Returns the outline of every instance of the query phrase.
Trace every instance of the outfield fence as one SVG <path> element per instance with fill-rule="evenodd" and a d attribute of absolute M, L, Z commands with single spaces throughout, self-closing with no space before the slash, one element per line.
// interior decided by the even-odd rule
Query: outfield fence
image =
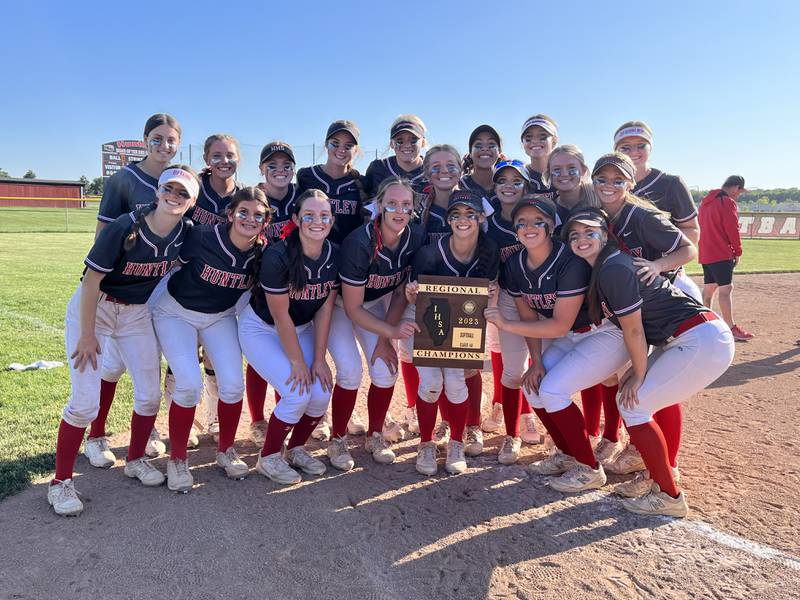
<path fill-rule="evenodd" d="M 26 197 L 0 196 L 0 233 L 13 233 L 34 232 L 38 233 L 59 232 L 95 232 L 96 220 L 100 199 L 99 195 L 80 198 Z"/>

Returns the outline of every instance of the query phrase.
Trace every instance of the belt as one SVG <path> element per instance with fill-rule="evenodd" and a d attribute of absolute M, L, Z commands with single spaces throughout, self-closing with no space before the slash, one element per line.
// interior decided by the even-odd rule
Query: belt
<path fill-rule="evenodd" d="M 123 301 L 106 294 L 104 300 L 110 302 L 114 304 L 123 305 L 130 305 L 131 303 Z"/>
<path fill-rule="evenodd" d="M 680 323 L 668 340 L 668 342 L 678 337 L 687 331 L 705 322 L 716 320 L 720 318 L 713 312 L 709 311 L 705 311 L 699 313 Z"/>
<path fill-rule="evenodd" d="M 584 326 L 586 327 L 576 328 L 570 330 L 574 333 L 580 334 L 588 332 L 592 330 L 592 326 Z"/>

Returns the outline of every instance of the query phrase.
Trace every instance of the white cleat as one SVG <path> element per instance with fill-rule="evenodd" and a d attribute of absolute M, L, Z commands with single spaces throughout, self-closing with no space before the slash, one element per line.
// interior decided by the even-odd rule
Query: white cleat
<path fill-rule="evenodd" d="M 348 422 L 347 427 L 347 431 L 349 435 L 361 435 L 366 433 L 367 428 L 357 415 L 353 414 Z"/>
<path fill-rule="evenodd" d="M 262 448 L 266 439 L 267 421 L 265 420 L 254 422 L 252 422 L 249 427 L 249 433 L 251 441 L 258 447 Z"/>
<path fill-rule="evenodd" d="M 216 462 L 218 466 L 224 470 L 227 477 L 231 479 L 240 480 L 246 479 L 249 473 L 249 468 L 245 462 L 241 459 L 233 446 L 232 446 L 223 453 L 219 451 L 216 456 Z"/>
<path fill-rule="evenodd" d="M 418 448 L 418 452 L 416 460 L 416 471 L 424 475 L 431 476 L 436 474 L 438 468 L 436 459 L 437 451 L 436 444 L 432 441 L 420 443 Z"/>
<path fill-rule="evenodd" d="M 166 447 L 160 436 L 158 431 L 154 426 L 151 431 L 149 439 L 145 448 L 145 454 L 151 458 L 156 458 L 166 453 Z"/>
<path fill-rule="evenodd" d="M 498 452 L 498 463 L 505 465 L 511 465 L 517 463 L 521 449 L 521 439 L 506 435 L 504 438 L 503 443 Z"/>
<path fill-rule="evenodd" d="M 256 465 L 256 471 L 275 482 L 284 485 L 290 485 L 300 483 L 302 479 L 301 475 L 291 468 L 280 452 L 275 453 L 267 456 L 260 456 Z"/>
<path fill-rule="evenodd" d="M 479 426 L 467 426 L 464 433 L 464 451 L 466 456 L 474 457 L 482 454 L 484 445 L 483 442 L 483 432 Z"/>
<path fill-rule="evenodd" d="M 114 465 L 116 461 L 114 454 L 110 450 L 107 437 L 99 437 L 95 438 L 86 438 L 84 445 L 84 454 L 93 467 L 102 468 L 108 468 Z"/>
<path fill-rule="evenodd" d="M 445 446 L 449 442 L 450 438 L 450 426 L 447 421 L 441 420 L 433 433 L 433 440 L 436 445 L 440 447 Z"/>
<path fill-rule="evenodd" d="M 551 488 L 561 492 L 572 493 L 601 488 L 606 482 L 606 476 L 602 465 L 598 464 L 597 469 L 593 469 L 589 466 L 585 464 L 577 462 L 570 470 L 558 477 L 550 480 L 549 484 Z"/>
<path fill-rule="evenodd" d="M 63 516 L 76 516 L 80 514 L 84 507 L 80 499 L 78 497 L 80 493 L 75 490 L 72 478 L 59 482 L 54 482 L 48 486 L 47 498 L 49 504 L 53 507 L 56 514 Z"/>
<path fill-rule="evenodd" d="M 326 414 L 318 423 L 315 428 L 312 432 L 311 437 L 316 440 L 323 441 L 328 441 L 331 437 L 330 417 Z"/>
<path fill-rule="evenodd" d="M 467 465 L 464 452 L 464 443 L 450 439 L 448 443 L 447 448 L 447 453 L 445 465 L 445 470 L 451 474 L 459 474 L 465 472 L 467 469 Z"/>
<path fill-rule="evenodd" d="M 417 416 L 416 407 L 414 406 L 412 407 L 407 407 L 404 412 L 403 419 L 404 424 L 409 433 L 415 434 L 419 434 L 419 426 Z"/>
<path fill-rule="evenodd" d="M 316 476 L 323 475 L 326 471 L 326 467 L 324 463 L 314 457 L 302 446 L 297 446 L 286 451 L 286 460 L 289 465 L 302 471 L 307 474 Z"/>
<path fill-rule="evenodd" d="M 164 474 L 154 467 L 148 461 L 143 458 L 139 458 L 125 463 L 124 472 L 125 476 L 138 479 L 145 486 L 151 487 L 158 486 L 164 483 L 165 479 Z"/>
<path fill-rule="evenodd" d="M 387 416 L 382 429 L 383 438 L 390 443 L 397 443 L 403 441 L 405 437 L 405 431 L 400 423 L 395 422 L 394 420 Z"/>
<path fill-rule="evenodd" d="M 501 403 L 493 403 L 492 406 L 490 415 L 481 421 L 481 429 L 487 433 L 494 433 L 500 430 L 500 429 L 504 424 L 503 408 Z"/>
<path fill-rule="evenodd" d="M 365 444 L 365 450 L 371 454 L 376 463 L 387 465 L 394 462 L 396 457 L 394 453 L 389 446 L 383 435 L 377 432 L 373 432 L 371 436 L 366 439 Z"/>
<path fill-rule="evenodd" d="M 190 472 L 187 460 L 175 459 L 169 459 L 166 466 L 167 476 L 167 485 L 168 489 L 175 492 L 187 493 L 193 488 L 193 477 Z"/>
<path fill-rule="evenodd" d="M 542 436 L 536 427 L 535 414 L 532 413 L 521 414 L 520 423 L 520 438 L 523 443 L 534 445 L 542 444 L 543 440 Z M 524 398 L 523 402 L 528 402 Z"/>
<path fill-rule="evenodd" d="M 637 498 L 627 498 L 622 501 L 622 506 L 627 510 L 638 514 L 667 516 L 679 518 L 685 517 L 688 513 L 688 504 L 684 494 L 681 490 L 677 498 L 673 498 L 660 490 L 659 486 L 655 483 L 653 483 L 650 491 L 646 494 Z"/>
<path fill-rule="evenodd" d="M 349 452 L 347 436 L 332 438 L 327 447 L 327 454 L 333 467 L 343 471 L 350 471 L 354 466 L 354 460 Z"/>

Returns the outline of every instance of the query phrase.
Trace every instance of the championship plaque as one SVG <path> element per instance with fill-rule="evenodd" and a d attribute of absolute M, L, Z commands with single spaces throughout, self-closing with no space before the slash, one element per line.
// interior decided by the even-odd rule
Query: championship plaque
<path fill-rule="evenodd" d="M 414 335 L 413 365 L 449 368 L 482 369 L 485 360 L 486 326 L 484 311 L 488 304 L 488 279 L 420 275 L 418 279 L 419 286 L 416 304 L 416 322 L 422 332 Z"/>

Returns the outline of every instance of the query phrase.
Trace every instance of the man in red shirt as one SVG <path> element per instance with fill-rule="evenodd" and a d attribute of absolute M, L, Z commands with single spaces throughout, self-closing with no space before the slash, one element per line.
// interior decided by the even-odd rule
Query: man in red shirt
<path fill-rule="evenodd" d="M 745 181 L 742 176 L 732 175 L 727 178 L 721 189 L 712 190 L 705 196 L 700 204 L 698 218 L 701 232 L 698 247 L 698 262 L 702 265 L 704 276 L 703 301 L 706 306 L 711 307 L 714 294 L 719 291 L 718 303 L 723 318 L 730 328 L 736 340 L 745 341 L 752 339 L 755 335 L 744 330 L 733 322 L 732 281 L 734 268 L 737 264 L 742 253 L 742 247 L 739 232 L 738 214 L 736 199 L 745 191 Z"/>

